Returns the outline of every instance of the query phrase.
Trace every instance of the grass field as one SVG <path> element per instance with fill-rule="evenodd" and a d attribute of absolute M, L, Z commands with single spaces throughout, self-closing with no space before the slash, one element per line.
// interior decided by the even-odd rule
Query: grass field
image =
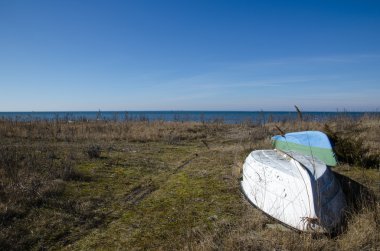
<path fill-rule="evenodd" d="M 120 122 L 102 121 L 77 122 L 61 121 L 44 121 L 22 122 L 2 120 L 0 126 L 0 250 L 29 250 L 52 249 L 75 250 L 89 249 L 158 250 L 215 250 L 300 250 L 375 250 L 380 246 L 379 203 L 362 200 L 350 213 L 342 233 L 336 236 L 316 236 L 291 231 L 283 227 L 254 208 L 244 199 L 239 189 L 240 169 L 248 153 L 253 150 L 271 148 L 270 136 L 277 134 L 274 123 L 256 124 L 249 122 L 237 125 L 229 125 L 221 123 L 198 123 L 131 121 Z M 335 171 L 356 181 L 365 186 L 379 199 L 379 179 L 380 119 L 378 116 L 352 120 L 344 117 L 324 122 L 291 120 L 275 123 L 285 132 L 316 129 L 324 131 L 334 138 L 341 163 Z"/>

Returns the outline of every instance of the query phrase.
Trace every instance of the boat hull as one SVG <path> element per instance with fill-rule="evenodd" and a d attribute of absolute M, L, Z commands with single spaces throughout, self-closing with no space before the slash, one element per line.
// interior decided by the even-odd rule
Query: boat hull
<path fill-rule="evenodd" d="M 255 206 L 270 216 L 278 220 L 289 227 L 302 231 L 315 232 L 321 232 L 325 233 L 330 232 L 340 224 L 342 213 L 346 205 L 342 191 L 332 172 L 324 163 L 316 161 L 309 157 L 297 154 L 293 157 L 281 152 L 274 150 L 261 150 L 254 151 L 247 157 L 243 167 L 243 176 L 241 182 L 241 187 L 247 199 Z"/>

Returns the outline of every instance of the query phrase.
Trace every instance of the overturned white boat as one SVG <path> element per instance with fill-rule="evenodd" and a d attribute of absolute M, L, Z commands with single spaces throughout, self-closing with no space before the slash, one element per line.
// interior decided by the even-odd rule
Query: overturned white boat
<path fill-rule="evenodd" d="M 340 226 L 346 203 L 344 194 L 334 174 L 326 164 L 326 158 L 331 163 L 336 163 L 334 155 L 327 137 L 321 132 L 299 132 L 274 137 L 274 146 L 280 149 L 270 150 L 259 150 L 251 152 L 244 162 L 241 186 L 243 191 L 248 200 L 255 206 L 270 216 L 293 228 L 303 231 L 313 232 L 328 233 L 333 231 Z M 324 148 L 328 143 L 330 148 L 329 152 Z M 321 141 L 323 146 L 320 151 Z"/>

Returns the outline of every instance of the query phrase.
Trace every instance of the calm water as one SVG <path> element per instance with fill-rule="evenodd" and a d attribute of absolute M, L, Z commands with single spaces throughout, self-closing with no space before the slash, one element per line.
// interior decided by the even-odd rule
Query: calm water
<path fill-rule="evenodd" d="M 156 120 L 171 121 L 186 121 L 209 122 L 213 122 L 217 121 L 227 123 L 240 123 L 249 121 L 256 122 L 278 121 L 297 118 L 297 112 L 271 112 L 255 111 L 251 112 L 233 111 L 163 111 L 133 111 L 129 112 L 113 111 L 103 111 L 101 112 L 87 111 L 81 112 L 0 112 L 0 118 L 21 121 L 44 120 L 65 120 L 69 121 L 88 120 L 113 120 L 117 121 L 134 120 L 143 120 L 152 121 Z M 364 115 L 375 116 L 380 116 L 380 112 L 303 112 L 303 118 L 309 120 L 318 120 L 318 121 L 335 118 L 341 116 L 347 116 L 353 118 L 359 118 Z"/>

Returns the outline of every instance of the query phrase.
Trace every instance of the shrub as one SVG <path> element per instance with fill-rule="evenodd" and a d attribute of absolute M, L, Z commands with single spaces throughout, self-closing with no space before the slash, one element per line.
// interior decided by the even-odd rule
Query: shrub
<path fill-rule="evenodd" d="M 101 152 L 101 147 L 98 145 L 92 145 L 88 148 L 87 153 L 88 155 L 91 159 L 96 158 L 100 158 Z"/>
<path fill-rule="evenodd" d="M 380 161 L 379 156 L 374 154 L 370 154 L 370 149 L 364 145 L 364 140 L 359 137 L 352 137 L 346 136 L 341 133 L 333 131 L 326 123 L 324 130 L 325 132 L 332 141 L 334 145 L 334 150 L 337 156 L 338 160 L 348 164 L 353 165 L 361 166 L 365 168 L 374 168 L 378 167 Z"/>

